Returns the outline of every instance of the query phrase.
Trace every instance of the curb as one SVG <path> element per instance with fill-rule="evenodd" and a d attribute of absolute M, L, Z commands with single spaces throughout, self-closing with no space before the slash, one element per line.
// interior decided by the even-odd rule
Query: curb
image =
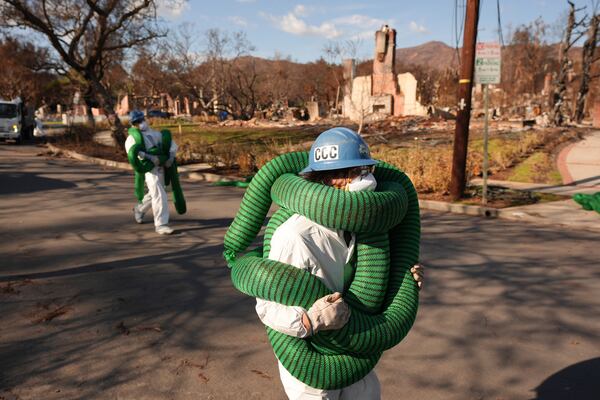
<path fill-rule="evenodd" d="M 594 225 L 584 225 L 576 222 L 572 222 L 568 219 L 564 220 L 555 219 L 540 217 L 534 214 L 518 210 L 514 210 L 510 208 L 499 210 L 498 218 L 512 221 L 516 221 L 528 223 L 533 223 L 538 225 L 558 227 L 588 231 L 593 232 L 600 232 L 600 224 Z"/>
<path fill-rule="evenodd" d="M 495 218 L 499 217 L 499 210 L 494 208 L 472 205 L 458 204 L 432 200 L 419 200 L 419 205 L 421 209 L 433 210 L 434 211 L 449 212 L 457 214 Z"/>
<path fill-rule="evenodd" d="M 204 172 L 191 172 L 186 175 L 187 179 L 194 181 L 205 182 L 210 183 L 221 182 L 244 181 L 247 179 L 241 177 L 226 175 L 220 175 L 212 173 Z"/>
<path fill-rule="evenodd" d="M 120 162 L 94 157 L 89 156 L 78 153 L 74 151 L 59 148 L 48 142 L 47 146 L 49 150 L 56 154 L 61 153 L 69 157 L 80 161 L 84 161 L 99 165 L 125 170 L 132 170 L 131 166 L 127 163 Z"/>
<path fill-rule="evenodd" d="M 563 181 L 563 184 L 567 185 L 573 183 L 574 179 L 570 173 L 566 162 L 568 155 L 578 142 L 572 143 L 566 147 L 562 150 L 560 152 L 557 158 L 556 164 Z"/>
<path fill-rule="evenodd" d="M 496 218 L 505 220 L 536 224 L 546 226 L 562 227 L 572 229 L 577 229 L 595 232 L 600 232 L 600 223 L 596 226 L 592 225 L 584 225 L 568 220 L 559 220 L 536 215 L 535 213 L 523 211 L 518 207 L 511 207 L 502 209 L 498 209 L 480 206 L 456 204 L 430 200 L 419 200 L 420 209 L 442 212 L 489 218 Z"/>
<path fill-rule="evenodd" d="M 193 172 L 189 170 L 192 168 L 203 168 L 208 165 L 199 164 L 195 167 L 192 163 L 191 165 L 182 166 L 179 168 L 180 176 L 184 179 L 200 182 L 212 183 L 219 182 L 245 181 L 245 178 L 234 176 L 224 176 L 212 173 L 204 172 Z M 129 163 L 120 162 L 84 155 L 71 150 L 63 149 L 48 143 L 47 146 L 50 151 L 56 154 L 61 153 L 73 159 L 87 162 L 99 165 L 115 168 L 123 170 L 132 171 L 132 168 Z"/>

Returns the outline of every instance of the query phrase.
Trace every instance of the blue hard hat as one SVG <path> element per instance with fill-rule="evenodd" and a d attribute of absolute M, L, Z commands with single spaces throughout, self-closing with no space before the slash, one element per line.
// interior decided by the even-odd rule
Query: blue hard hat
<path fill-rule="evenodd" d="M 140 122 L 144 120 L 145 118 L 144 114 L 142 111 L 138 110 L 134 110 L 130 112 L 129 116 L 129 120 L 130 124 L 132 124 Z"/>
<path fill-rule="evenodd" d="M 311 147 L 309 157 L 309 166 L 299 173 L 305 173 L 315 171 L 320 171 L 333 170 L 353 167 L 374 165 L 378 162 L 371 158 L 368 146 L 359 134 L 350 129 L 342 127 L 335 127 L 324 132 L 319 135 Z"/>

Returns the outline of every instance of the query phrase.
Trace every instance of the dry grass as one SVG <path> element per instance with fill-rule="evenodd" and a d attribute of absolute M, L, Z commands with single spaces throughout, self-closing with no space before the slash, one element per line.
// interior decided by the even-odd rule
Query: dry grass
<path fill-rule="evenodd" d="M 541 152 L 535 152 L 514 169 L 509 177 L 510 181 L 541 183 L 558 184 L 562 184 L 562 178 L 559 171 L 557 170 L 555 161 L 551 155 Z"/>
<path fill-rule="evenodd" d="M 294 130 L 290 131 L 240 130 L 223 130 L 217 129 L 204 134 L 179 134 L 174 131 L 174 136 L 179 145 L 178 160 L 180 164 L 199 162 L 209 163 L 216 169 L 221 169 L 244 176 L 251 175 L 272 159 L 281 154 L 295 151 L 308 150 L 316 134 L 312 131 Z M 370 143 L 373 157 L 390 163 L 405 171 L 411 178 L 419 192 L 444 194 L 448 192 L 452 161 L 452 148 L 446 140 L 443 144 L 431 145 L 426 142 L 410 140 L 409 147 L 396 147 L 407 145 L 406 141 L 395 143 L 395 147 L 386 143 Z M 577 133 L 555 130 L 542 130 L 517 133 L 510 133 L 492 137 L 489 142 L 489 175 L 509 173 L 536 152 L 549 153 L 559 144 L 572 139 Z M 127 160 L 125 154 L 118 149 L 100 145 L 92 141 L 94 129 L 83 125 L 75 125 L 61 138 L 55 140 L 66 143 L 66 147 L 91 155 L 121 161 Z M 467 163 L 467 179 L 482 175 L 483 143 L 480 137 L 470 140 Z M 535 180 L 543 180 L 551 176 L 550 168 L 551 158 L 544 158 L 544 171 L 539 173 L 536 158 L 529 161 L 525 176 L 535 176 Z M 518 176 L 520 180 L 529 178 Z"/>
<path fill-rule="evenodd" d="M 452 155 L 452 147 L 447 145 L 434 147 L 424 146 L 417 146 L 409 148 L 391 148 L 385 145 L 374 145 L 372 149 L 373 156 L 397 166 L 408 174 L 418 190 L 423 193 L 447 193 L 451 175 Z M 543 147 L 551 149 L 557 145 L 572 138 L 572 134 L 559 131 L 531 131 L 508 138 L 494 138 L 489 141 L 489 173 L 493 174 L 517 165 L 535 151 Z M 483 154 L 483 143 L 482 139 L 470 140 L 467 162 L 467 181 L 482 174 Z"/>
<path fill-rule="evenodd" d="M 372 157 L 380 159 L 396 166 L 405 172 L 411 179 L 417 190 L 421 192 L 446 192 L 450 178 L 452 154 L 451 148 L 446 146 L 438 148 L 391 149 L 384 146 L 377 146 L 372 148 Z"/>

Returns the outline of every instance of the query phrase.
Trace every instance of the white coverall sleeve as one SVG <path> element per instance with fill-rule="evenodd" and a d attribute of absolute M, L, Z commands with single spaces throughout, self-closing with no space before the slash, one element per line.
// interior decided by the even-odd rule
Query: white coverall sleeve
<path fill-rule="evenodd" d="M 178 145 L 176 144 L 174 140 L 171 140 L 171 145 L 169 151 L 170 154 L 174 156 L 176 153 L 178 149 Z"/>
<path fill-rule="evenodd" d="M 126 153 L 129 153 L 129 151 L 134 144 L 135 144 L 135 140 L 132 136 L 128 136 L 125 142 L 125 147 Z"/>
<path fill-rule="evenodd" d="M 264 324 L 277 331 L 287 335 L 302 338 L 307 337 L 310 333 L 306 328 L 302 322 L 302 318 L 306 310 L 298 306 L 288 306 L 263 299 L 257 298 L 256 311 L 260 319 Z M 279 232 L 275 231 L 271 241 L 271 248 L 268 258 L 277 261 L 283 262 L 294 266 L 298 268 L 309 270 L 310 258 L 310 254 L 299 235 L 289 235 L 289 232 Z"/>

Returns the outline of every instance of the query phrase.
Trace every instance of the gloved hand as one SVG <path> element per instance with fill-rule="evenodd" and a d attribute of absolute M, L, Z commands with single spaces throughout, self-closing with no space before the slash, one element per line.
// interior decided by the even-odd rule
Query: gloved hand
<path fill-rule="evenodd" d="M 170 168 L 173 163 L 175 159 L 175 155 L 174 153 L 170 153 L 170 157 L 167 160 L 164 165 L 166 168 Z"/>
<path fill-rule="evenodd" d="M 310 323 L 311 329 L 311 335 L 316 333 L 321 330 L 334 330 L 342 328 L 348 321 L 350 316 L 350 310 L 348 306 L 341 297 L 341 293 L 337 292 L 321 298 L 316 301 L 307 312 L 306 315 Z"/>
<path fill-rule="evenodd" d="M 160 161 L 159 157 L 154 155 L 148 154 L 146 154 L 146 159 L 150 160 L 155 166 L 159 166 L 160 165 Z"/>
<path fill-rule="evenodd" d="M 419 290 L 422 288 L 424 279 L 424 267 L 420 264 L 415 264 L 410 270 L 413 276 L 413 279 L 417 282 Z"/>

